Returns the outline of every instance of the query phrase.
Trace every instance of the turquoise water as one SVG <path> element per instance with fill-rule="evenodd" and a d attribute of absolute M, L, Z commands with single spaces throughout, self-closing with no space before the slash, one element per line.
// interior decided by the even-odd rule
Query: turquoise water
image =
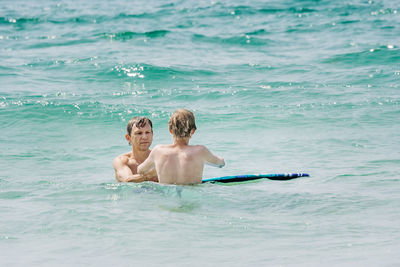
<path fill-rule="evenodd" d="M 219 266 L 396 266 L 400 264 L 400 134 L 400 10 L 394 1 L 293 1 L 129 1 L 17 1 L 1 0 L 0 9 L 0 266 Z M 203 177 L 258 173 L 307 172 L 312 176 L 284 182 L 265 180 L 234 185 L 163 186 L 152 183 L 120 184 L 115 182 L 111 163 L 114 157 L 130 150 L 124 138 L 126 122 L 134 115 L 148 115 L 154 122 L 155 144 L 172 142 L 167 126 L 170 114 L 180 106 L 195 111 L 198 129 L 191 143 L 205 145 L 216 154 L 223 156 L 227 164 L 223 170 L 206 166 Z"/>

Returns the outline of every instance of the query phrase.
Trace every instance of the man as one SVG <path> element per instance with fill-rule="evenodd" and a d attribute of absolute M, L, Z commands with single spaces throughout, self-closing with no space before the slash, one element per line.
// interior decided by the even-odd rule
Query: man
<path fill-rule="evenodd" d="M 205 146 L 199 145 L 189 145 L 189 141 L 196 130 L 195 119 L 194 115 L 191 111 L 184 109 L 179 109 L 174 112 L 169 121 L 169 129 L 173 137 L 173 144 L 167 145 L 157 145 L 153 150 L 145 161 L 137 169 L 138 173 L 144 174 L 155 168 L 160 182 L 166 184 L 194 184 L 202 182 L 202 177 L 204 164 L 208 163 L 218 167 L 222 167 L 226 164 L 223 158 L 213 155 Z"/>
<path fill-rule="evenodd" d="M 158 182 L 157 174 L 154 168 L 140 174 L 137 173 L 138 166 L 146 160 L 151 151 L 149 148 L 151 146 L 153 138 L 153 132 L 151 120 L 145 117 L 133 117 L 129 122 L 127 126 L 127 133 L 125 137 L 128 142 L 132 147 L 132 151 L 117 157 L 113 160 L 113 168 L 114 166 L 116 180 L 120 182 L 136 182 L 151 181 Z"/>

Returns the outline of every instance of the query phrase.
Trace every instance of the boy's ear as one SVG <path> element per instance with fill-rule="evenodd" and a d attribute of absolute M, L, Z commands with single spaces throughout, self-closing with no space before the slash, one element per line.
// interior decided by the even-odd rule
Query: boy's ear
<path fill-rule="evenodd" d="M 173 134 L 172 130 L 173 129 L 169 128 L 170 133 Z"/>
<path fill-rule="evenodd" d="M 191 133 L 191 136 L 195 133 L 196 129 L 192 129 L 190 135 Z"/>

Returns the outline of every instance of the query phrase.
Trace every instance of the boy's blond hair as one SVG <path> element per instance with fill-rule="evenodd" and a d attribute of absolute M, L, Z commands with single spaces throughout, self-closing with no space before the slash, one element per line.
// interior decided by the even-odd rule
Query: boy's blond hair
<path fill-rule="evenodd" d="M 194 115 L 191 111 L 184 109 L 177 109 L 172 115 L 169 121 L 169 128 L 172 132 L 173 135 L 178 138 L 182 138 L 189 137 L 191 136 L 191 132 L 193 129 L 196 130 L 195 119 Z"/>

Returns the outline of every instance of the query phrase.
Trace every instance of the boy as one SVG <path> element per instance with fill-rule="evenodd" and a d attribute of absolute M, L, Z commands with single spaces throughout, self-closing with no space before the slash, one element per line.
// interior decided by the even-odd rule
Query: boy
<path fill-rule="evenodd" d="M 138 173 L 142 174 L 146 173 L 155 168 L 160 183 L 169 184 L 194 184 L 202 182 L 203 167 L 206 162 L 222 168 L 225 164 L 224 159 L 213 155 L 205 146 L 199 145 L 189 145 L 189 141 L 196 129 L 194 114 L 190 111 L 185 109 L 179 109 L 174 112 L 169 121 L 169 129 L 173 137 L 173 144 L 169 145 L 157 145 L 151 152 L 148 158 L 142 164 L 138 166 Z"/>

